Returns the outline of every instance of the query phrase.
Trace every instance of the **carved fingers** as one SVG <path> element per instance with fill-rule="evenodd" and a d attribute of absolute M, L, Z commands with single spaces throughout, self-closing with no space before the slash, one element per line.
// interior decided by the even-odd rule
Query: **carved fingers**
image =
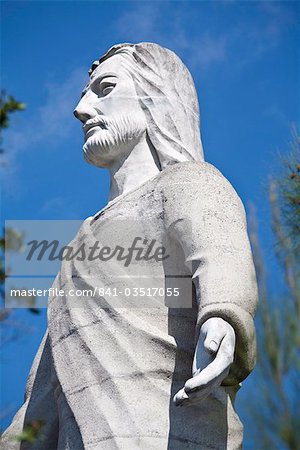
<path fill-rule="evenodd" d="M 235 332 L 229 323 L 220 318 L 210 318 L 202 325 L 195 353 L 193 367 L 193 377 L 188 380 L 183 388 L 175 395 L 173 400 L 176 406 L 193 404 L 198 402 L 212 393 L 222 382 L 228 374 L 234 358 L 235 342 Z"/>

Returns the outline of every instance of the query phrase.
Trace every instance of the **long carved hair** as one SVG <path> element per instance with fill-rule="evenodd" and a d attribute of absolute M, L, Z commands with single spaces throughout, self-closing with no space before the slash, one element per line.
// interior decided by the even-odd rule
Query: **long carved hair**
<path fill-rule="evenodd" d="M 147 133 L 149 143 L 160 170 L 164 169 L 167 165 L 190 160 L 204 161 L 200 132 L 200 119 L 198 99 L 192 76 L 187 68 L 175 53 L 156 44 L 143 42 L 138 44 L 125 43 L 116 45 L 111 48 L 97 61 L 93 64 L 89 74 L 103 61 L 117 54 L 123 55 L 125 64 L 134 81 L 137 94 L 147 120 Z"/>

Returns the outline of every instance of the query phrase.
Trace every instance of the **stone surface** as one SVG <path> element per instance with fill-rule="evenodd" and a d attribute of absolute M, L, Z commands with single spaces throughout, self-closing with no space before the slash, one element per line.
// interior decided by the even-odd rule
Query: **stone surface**
<path fill-rule="evenodd" d="M 25 449 L 26 445 L 11 440 L 12 435 L 21 434 L 24 424 L 36 419 L 44 419 L 43 436 L 30 447 L 34 449 L 202 449 L 239 449 L 242 444 L 242 426 L 234 409 L 234 397 L 242 381 L 253 369 L 255 362 L 255 332 L 253 322 L 257 299 L 256 282 L 243 205 L 233 188 L 217 169 L 204 161 L 200 137 L 198 100 L 191 75 L 175 54 L 154 44 L 123 44 L 113 47 L 91 69 L 89 82 L 74 113 L 84 126 L 84 155 L 87 161 L 99 167 L 107 167 L 111 175 L 110 201 L 104 209 L 87 219 L 70 245 L 81 250 L 80 257 L 63 262 L 53 286 L 65 291 L 64 297 L 49 297 L 48 329 L 29 375 L 25 402 L 4 435 L 4 449 Z M 125 250 L 107 258 L 108 252 L 98 253 L 102 247 Z M 98 256 L 83 255 L 82 249 L 94 248 L 96 241 Z M 154 242 L 147 258 L 142 250 Z M 124 254 L 133 248 L 130 258 Z M 94 294 L 83 295 L 84 289 Z"/>

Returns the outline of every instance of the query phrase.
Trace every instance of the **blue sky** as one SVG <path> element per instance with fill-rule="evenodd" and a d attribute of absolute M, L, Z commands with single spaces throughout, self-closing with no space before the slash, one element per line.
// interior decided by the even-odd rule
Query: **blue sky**
<path fill-rule="evenodd" d="M 291 124 L 299 121 L 299 2 L 249 2 L 229 0 L 225 2 L 215 1 L 141 1 L 137 2 L 65 1 L 12 1 L 2 2 L 2 65 L 1 72 L 2 86 L 18 99 L 26 103 L 26 111 L 15 115 L 4 137 L 3 147 L 6 149 L 2 214 L 5 219 L 83 219 L 100 209 L 106 202 L 108 191 L 108 176 L 106 171 L 87 165 L 82 158 L 82 129 L 71 114 L 87 79 L 87 71 L 92 61 L 99 58 L 113 43 L 151 41 L 172 49 L 183 59 L 193 75 L 199 97 L 201 116 L 201 131 L 206 160 L 217 166 L 232 183 L 240 195 L 247 209 L 250 202 L 256 204 L 261 237 L 271 269 L 275 263 L 269 251 L 271 243 L 266 187 L 269 173 L 276 167 L 276 151 L 287 151 Z M 46 312 L 37 317 L 25 311 L 17 311 L 13 317 L 22 326 L 33 327 L 30 333 L 25 333 L 6 348 L 3 355 L 2 390 L 3 403 L 8 413 L 2 422 L 5 427 L 21 403 L 26 379 L 32 360 L 46 326 Z M 242 396 L 247 397 L 247 381 Z"/>

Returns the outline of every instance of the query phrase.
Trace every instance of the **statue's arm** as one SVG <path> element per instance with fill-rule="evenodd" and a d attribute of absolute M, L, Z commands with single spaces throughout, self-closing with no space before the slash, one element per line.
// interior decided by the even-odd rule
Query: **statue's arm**
<path fill-rule="evenodd" d="M 175 176 L 171 186 L 164 190 L 165 197 L 173 194 L 173 202 L 164 201 L 165 218 L 169 230 L 182 246 L 187 261 L 192 263 L 193 280 L 195 285 L 199 310 L 196 331 L 196 342 L 198 341 L 194 362 L 194 375 L 211 362 L 210 369 L 207 374 L 208 385 L 213 380 L 228 385 L 238 384 L 250 373 L 254 366 L 256 349 L 253 319 L 257 302 L 257 290 L 254 266 L 248 236 L 244 208 L 238 196 L 228 181 L 214 168 L 208 164 L 188 163 L 182 173 Z M 209 351 L 211 341 L 216 343 L 216 348 Z M 176 198 L 176 208 L 174 202 Z"/>

